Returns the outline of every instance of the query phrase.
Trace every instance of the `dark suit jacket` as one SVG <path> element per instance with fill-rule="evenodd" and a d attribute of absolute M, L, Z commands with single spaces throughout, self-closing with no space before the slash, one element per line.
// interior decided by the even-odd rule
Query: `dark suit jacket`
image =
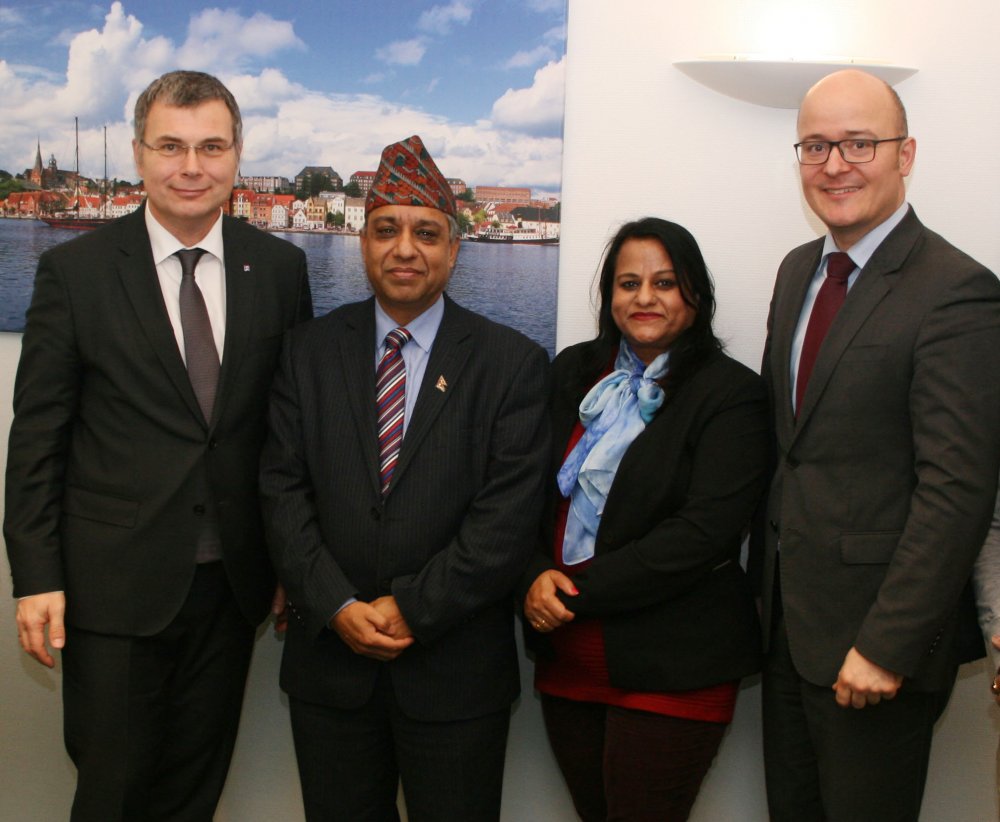
<path fill-rule="evenodd" d="M 792 415 L 789 365 L 791 343 L 809 281 L 820 264 L 821 238 L 791 251 L 779 269 L 771 306 L 763 371 L 771 390 L 776 442 L 775 471 L 764 524 L 763 570 L 765 626 L 772 608 L 774 568 L 779 540 L 784 614 L 793 660 L 801 676 L 818 685 L 832 685 L 851 645 L 875 663 L 910 678 L 909 688 L 943 688 L 964 655 L 966 636 L 982 654 L 971 606 L 961 595 L 991 519 L 1000 453 L 1000 285 L 992 273 L 924 227 L 911 210 L 880 246 L 858 277 L 823 344 L 797 418 Z"/>
<path fill-rule="evenodd" d="M 266 400 L 284 330 L 312 314 L 305 258 L 297 248 L 228 217 L 224 219 L 227 329 L 214 416 L 207 427 L 192 389 L 163 302 L 142 210 L 47 252 L 40 259 L 17 376 L 7 469 L 5 533 L 17 596 L 65 589 L 68 621 L 79 628 L 111 634 L 148 635 L 164 629 L 181 606 L 193 575 L 196 534 L 209 506 L 217 506 L 226 569 L 243 614 L 254 624 L 265 617 L 275 582 L 263 543 L 256 485 L 257 468 L 265 427 Z"/>
<path fill-rule="evenodd" d="M 586 570 L 573 578 L 580 594 L 561 598 L 577 616 L 602 618 L 610 681 L 614 686 L 643 691 L 687 690 L 734 680 L 759 669 L 760 643 L 756 607 L 739 559 L 742 535 L 765 487 L 767 459 L 767 400 L 763 382 L 755 373 L 721 353 L 714 355 L 678 389 L 626 451 L 615 476 L 597 534 L 594 559 Z M 553 435 L 547 511 L 541 543 L 521 584 L 522 596 L 540 572 L 552 567 L 553 530 L 559 493 L 554 480 L 578 417 L 579 403 L 601 372 L 601 363 L 595 367 L 592 343 L 584 343 L 563 351 L 554 362 L 552 413 Z M 528 643 L 540 653 L 549 653 L 544 636 L 528 629 Z"/>
<path fill-rule="evenodd" d="M 549 440 L 544 411 L 548 368 L 544 350 L 518 333 L 465 310 L 446 298 L 445 310 L 386 500 L 380 498 L 375 410 L 375 349 L 374 300 L 344 306 L 288 334 L 271 400 L 270 433 L 262 461 L 262 490 L 266 525 L 275 566 L 294 606 L 280 674 L 283 689 L 302 700 L 345 708 L 359 707 L 369 699 L 380 665 L 389 669 L 398 703 L 409 716 L 427 721 L 476 717 L 508 706 L 519 692 L 510 595 L 531 550 L 541 507 L 541 487 Z M 366 601 L 393 594 L 417 642 L 392 662 L 382 663 L 354 654 L 327 625 L 338 608 L 352 595 Z M 447 384 L 445 391 L 436 387 L 441 376 Z"/>

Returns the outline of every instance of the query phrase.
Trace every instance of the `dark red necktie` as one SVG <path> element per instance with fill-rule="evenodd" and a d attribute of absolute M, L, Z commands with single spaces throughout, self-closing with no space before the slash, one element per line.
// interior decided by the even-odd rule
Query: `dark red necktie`
<path fill-rule="evenodd" d="M 845 301 L 849 276 L 856 267 L 848 254 L 844 252 L 833 252 L 828 256 L 826 277 L 818 293 L 810 315 L 800 357 L 796 385 L 795 409 L 798 414 L 821 345 L 835 317 Z"/>

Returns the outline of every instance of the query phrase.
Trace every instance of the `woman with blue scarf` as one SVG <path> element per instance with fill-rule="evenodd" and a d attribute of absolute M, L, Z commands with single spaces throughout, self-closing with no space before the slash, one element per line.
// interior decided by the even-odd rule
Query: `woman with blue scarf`
<path fill-rule="evenodd" d="M 553 363 L 553 481 L 541 547 L 522 583 L 528 643 L 536 655 L 536 682 L 552 747 L 583 822 L 685 820 L 732 716 L 740 678 L 759 670 L 760 636 L 753 596 L 739 561 L 742 536 L 765 485 L 769 414 L 764 386 L 757 374 L 725 355 L 712 327 L 715 304 L 712 282 L 697 243 L 683 227 L 654 217 L 624 224 L 610 243 L 600 272 L 599 337 L 562 351 Z"/>

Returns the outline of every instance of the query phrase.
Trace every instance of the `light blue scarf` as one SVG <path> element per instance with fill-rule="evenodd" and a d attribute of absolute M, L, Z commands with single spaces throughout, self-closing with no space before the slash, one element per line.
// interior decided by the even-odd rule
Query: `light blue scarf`
<path fill-rule="evenodd" d="M 623 339 L 620 344 L 613 372 L 594 385 L 581 402 L 579 416 L 586 431 L 564 462 L 557 475 L 557 484 L 563 497 L 572 497 L 562 549 L 563 563 L 574 566 L 594 556 L 596 534 L 607 496 L 624 453 L 653 417 L 664 401 L 664 392 L 656 381 L 668 373 L 669 351 L 659 355 L 647 368 Z"/>

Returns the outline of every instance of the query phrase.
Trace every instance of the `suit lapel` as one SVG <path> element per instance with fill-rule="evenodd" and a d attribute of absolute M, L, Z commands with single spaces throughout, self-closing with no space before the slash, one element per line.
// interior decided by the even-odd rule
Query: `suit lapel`
<path fill-rule="evenodd" d="M 380 493 L 378 441 L 375 404 L 375 338 L 374 297 L 356 305 L 358 306 L 347 317 L 337 345 L 341 361 L 351 414 L 354 420 L 364 461 L 369 468 L 369 478 L 376 493 Z"/>
<path fill-rule="evenodd" d="M 461 376 L 473 348 L 472 333 L 465 311 L 445 296 L 445 311 L 426 368 L 411 421 L 408 425 L 390 487 L 390 492 L 406 469 L 443 408 L 455 391 L 459 389 Z"/>
<path fill-rule="evenodd" d="M 792 280 L 777 293 L 772 318 L 774 325 L 772 330 L 771 375 L 774 385 L 776 434 L 786 446 L 794 430 L 796 422 L 792 404 L 792 386 L 790 370 L 792 343 L 804 301 L 821 256 L 823 241 L 819 240 L 806 246 L 798 261 L 790 261 Z"/>
<path fill-rule="evenodd" d="M 211 422 L 213 426 L 225 411 L 225 401 L 229 398 L 248 344 L 252 323 L 253 308 L 256 300 L 257 275 L 251 262 L 252 250 L 244 243 L 239 243 L 234 236 L 234 224 L 227 218 L 223 217 L 223 235 L 225 262 L 226 322 L 225 338 L 218 389 Z"/>
<path fill-rule="evenodd" d="M 167 374 L 191 412 L 200 422 L 203 418 L 198 402 L 190 383 L 165 306 L 146 228 L 143 208 L 121 221 L 119 277 L 137 316 L 139 325 Z"/>
<path fill-rule="evenodd" d="M 886 238 L 869 261 L 850 290 L 844 305 L 835 318 L 818 354 L 797 419 L 796 435 L 805 427 L 811 414 L 816 407 L 839 361 L 860 329 L 878 305 L 891 290 L 902 266 L 918 237 L 921 225 L 911 209 L 903 221 Z"/>

